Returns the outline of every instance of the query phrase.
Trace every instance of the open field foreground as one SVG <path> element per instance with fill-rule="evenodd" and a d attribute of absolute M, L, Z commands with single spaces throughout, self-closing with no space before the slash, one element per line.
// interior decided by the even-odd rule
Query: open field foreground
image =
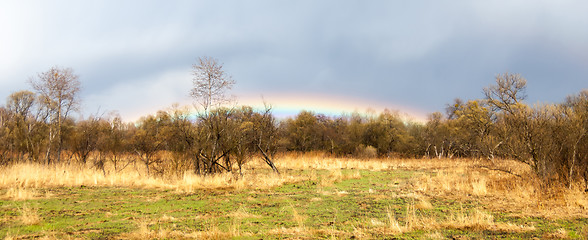
<path fill-rule="evenodd" d="M 289 156 L 277 157 L 276 164 L 282 175 L 275 175 L 261 162 L 251 162 L 243 169 L 244 176 L 236 181 L 230 174 L 204 178 L 189 174 L 172 179 L 146 178 L 138 164 L 118 173 L 87 170 L 87 167 L 31 165 L 22 164 L 0 169 L 0 239 L 29 239 L 34 238 L 57 239 L 79 238 L 98 239 L 228 239 L 389 239 L 394 238 L 441 239 L 490 239 L 551 238 L 586 239 L 588 235 L 588 196 L 580 186 L 573 189 L 553 188 L 543 191 L 526 166 L 512 161 L 498 161 L 494 163 L 469 159 L 457 160 L 452 159 L 368 160 L 339 159 L 317 156 Z"/>

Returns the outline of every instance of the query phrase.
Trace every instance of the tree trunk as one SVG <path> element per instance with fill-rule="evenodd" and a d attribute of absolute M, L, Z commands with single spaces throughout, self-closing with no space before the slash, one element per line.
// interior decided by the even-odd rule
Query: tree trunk
<path fill-rule="evenodd" d="M 573 180 L 573 169 L 576 161 L 577 147 L 580 141 L 584 136 L 584 131 L 573 145 L 572 162 L 569 171 L 569 189 L 571 189 Z"/>
<path fill-rule="evenodd" d="M 273 162 L 263 150 L 260 146 L 261 145 L 257 145 L 258 148 L 262 154 L 266 163 L 271 167 L 273 171 L 280 175 L 280 173 L 276 167 Z"/>
<path fill-rule="evenodd" d="M 53 132 L 50 126 L 49 133 L 49 140 L 46 153 L 46 156 L 45 161 L 46 159 L 46 164 L 50 164 L 51 162 L 51 146 L 53 139 Z"/>

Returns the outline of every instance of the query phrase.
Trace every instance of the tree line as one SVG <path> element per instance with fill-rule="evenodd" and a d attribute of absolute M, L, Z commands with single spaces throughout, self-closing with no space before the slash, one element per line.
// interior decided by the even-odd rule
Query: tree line
<path fill-rule="evenodd" d="M 526 80 L 518 74 L 508 73 L 497 75 L 495 83 L 483 89 L 484 98 L 464 101 L 459 99 L 448 105 L 444 113 L 436 112 L 429 115 L 426 123 L 407 121 L 396 112 L 388 110 L 378 113 L 361 114 L 355 113 L 333 116 L 304 111 L 293 117 L 279 120 L 274 117 L 269 104 L 263 109 L 225 104 L 231 100 L 224 95 L 235 83 L 215 58 L 199 58 L 193 69 L 193 89 L 189 92 L 200 107 L 196 117 L 192 117 L 193 109 L 175 106 L 144 117 L 134 123 L 126 123 L 117 115 L 93 116 L 83 119 L 74 119 L 72 113 L 79 110 L 79 93 L 81 84 L 72 69 L 55 67 L 29 80 L 33 91 L 25 90 L 12 93 L 0 109 L 0 163 L 4 165 L 19 162 L 57 163 L 74 162 L 106 171 L 104 165 L 110 163 L 115 171 L 120 171 L 132 164 L 143 163 L 149 176 L 181 175 L 188 170 L 201 175 L 228 172 L 240 175 L 244 163 L 255 157 L 262 158 L 274 172 L 279 172 L 272 160 L 279 152 L 321 152 L 337 156 L 367 158 L 474 158 L 495 161 L 514 159 L 529 165 L 542 180 L 569 185 L 588 182 L 588 89 L 570 96 L 560 103 L 531 106 L 526 103 Z"/>

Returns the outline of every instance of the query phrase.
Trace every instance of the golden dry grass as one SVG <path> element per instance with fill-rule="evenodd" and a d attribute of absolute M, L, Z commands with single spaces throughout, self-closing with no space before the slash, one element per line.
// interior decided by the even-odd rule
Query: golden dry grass
<path fill-rule="evenodd" d="M 413 207 L 417 209 L 429 209 L 433 207 L 428 199 L 440 197 L 462 200 L 472 199 L 480 202 L 493 211 L 518 212 L 524 216 L 536 216 L 554 218 L 588 217 L 588 196 L 580 187 L 571 189 L 561 188 L 545 191 L 527 165 L 514 161 L 504 160 L 488 161 L 468 159 L 359 159 L 337 158 L 318 154 L 296 155 L 291 154 L 276 157 L 275 165 L 282 171 L 281 175 L 273 174 L 262 161 L 251 161 L 244 166 L 243 176 L 237 178 L 231 173 L 203 176 L 187 172 L 179 177 L 147 177 L 139 164 L 130 166 L 124 170 L 116 173 L 107 167 L 106 175 L 101 170 L 75 165 L 48 165 L 26 163 L 7 166 L 0 169 L 0 199 L 21 200 L 49 197 L 42 189 L 57 187 L 93 186 L 100 187 L 128 187 L 135 188 L 168 189 L 188 193 L 201 189 L 266 189 L 289 183 L 310 180 L 315 181 L 319 179 L 316 171 L 324 170 L 328 171 L 320 179 L 319 185 L 325 187 L 344 180 L 361 178 L 360 170 L 379 171 L 405 170 L 415 172 L 404 192 L 416 200 Z M 323 192 L 321 194 L 344 196 L 347 192 Z M 356 171 L 341 171 L 344 169 Z"/>
<path fill-rule="evenodd" d="M 38 209 L 34 208 L 31 207 L 26 204 L 21 208 L 19 210 L 20 214 L 19 219 L 24 225 L 34 225 L 40 223 L 42 220 L 38 213 Z"/>
<path fill-rule="evenodd" d="M 122 234 L 116 237 L 118 239 L 159 239 L 186 238 L 186 234 L 181 232 L 175 231 L 170 230 L 165 228 L 161 228 L 156 230 L 152 230 L 149 226 L 153 223 L 142 221 L 137 222 L 138 227 L 135 231 L 128 233 Z"/>
<path fill-rule="evenodd" d="M 28 188 L 14 187 L 10 187 L 3 196 L 0 197 L 0 199 L 9 200 L 27 200 L 34 199 L 40 195 L 38 194 L 36 190 Z"/>
<path fill-rule="evenodd" d="M 48 166 L 43 164 L 21 163 L 0 168 L 0 189 L 7 191 L 0 198 L 14 200 L 26 200 L 44 196 L 35 189 L 58 187 L 77 187 L 82 186 L 105 187 L 124 187 L 158 189 L 173 189 L 179 192 L 192 192 L 198 189 L 222 189 L 226 188 L 243 189 L 265 189 L 289 183 L 307 180 L 312 176 L 288 175 L 279 175 L 262 171 L 251 171 L 238 178 L 230 173 L 226 173 L 206 176 L 198 175 L 188 172 L 184 173 L 181 177 L 171 177 L 167 178 L 157 177 L 147 177 L 141 169 L 128 168 L 121 172 L 105 174 L 100 170 L 74 165 L 61 164 Z"/>
<path fill-rule="evenodd" d="M 397 164 L 387 160 L 379 159 L 360 159 L 340 158 L 325 156 L 318 154 L 298 155 L 290 154 L 279 156 L 279 157 L 275 164 L 279 169 L 286 169 L 307 170 L 311 169 L 318 170 L 329 170 L 352 169 L 370 170 L 379 171 L 390 169 Z"/>
<path fill-rule="evenodd" d="M 362 161 L 340 159 L 330 162 L 320 163 L 319 159 L 300 158 L 299 160 L 293 160 L 289 157 L 285 157 L 275 163 L 286 172 L 280 175 L 272 173 L 262 161 L 251 161 L 245 165 L 243 177 L 228 173 L 224 173 L 213 175 L 198 175 L 188 171 L 179 177 L 147 177 L 144 168 L 140 163 L 120 171 L 103 171 L 89 167 L 72 164 L 65 164 L 49 165 L 30 163 L 21 163 L 0 168 L 0 189 L 6 189 L 5 195 L 0 195 L 0 199 L 23 200 L 45 197 L 38 189 L 57 187 L 77 187 L 81 186 L 104 187 L 123 187 L 157 189 L 172 189 L 181 192 L 189 193 L 199 189 L 267 189 L 289 183 L 311 180 L 317 180 L 317 173 L 313 172 L 289 174 L 287 169 L 314 169 L 329 170 L 329 175 L 321 180 L 321 184 L 327 186 L 333 183 L 348 179 L 356 179 L 361 177 L 359 170 L 348 174 L 343 174 L 341 169 L 373 169 L 384 170 L 377 161 L 368 166 Z M 315 167 L 308 166 L 308 160 L 321 166 Z"/>
<path fill-rule="evenodd" d="M 588 217 L 588 196 L 580 186 L 570 189 L 559 186 L 544 186 L 534 174 L 529 166 L 513 160 L 497 160 L 492 162 L 484 160 L 465 159 L 357 159 L 335 158 L 318 154 L 309 154 L 305 155 L 290 155 L 282 156 L 276 165 L 283 169 L 322 169 L 331 171 L 332 180 L 337 182 L 337 170 L 342 169 L 356 169 L 377 171 L 400 170 L 416 171 L 421 173 L 411 179 L 409 192 L 414 193 L 419 197 L 413 197 L 418 200 L 415 206 L 420 209 L 426 209 L 430 207 L 426 198 L 443 197 L 461 200 L 472 199 L 481 202 L 489 208 L 496 211 L 511 212 L 521 212 L 523 216 L 534 216 L 555 219 L 567 218 Z"/>
<path fill-rule="evenodd" d="M 536 230 L 533 226 L 516 225 L 514 224 L 494 221 L 494 217 L 490 214 L 479 209 L 469 212 L 462 210 L 450 213 L 446 216 L 442 218 L 435 216 L 424 216 L 419 214 L 416 210 L 416 206 L 410 203 L 406 208 L 404 219 L 405 223 L 401 224 L 394 213 L 391 208 L 387 208 L 387 224 L 371 218 L 369 224 L 373 228 L 368 228 L 363 231 L 374 232 L 392 235 L 400 234 L 417 230 L 434 231 L 446 229 L 468 230 L 481 231 L 486 230 L 508 232 L 522 232 Z"/>
<path fill-rule="evenodd" d="M 297 224 L 299 229 L 300 229 L 304 230 L 305 228 L 304 221 L 306 220 L 306 216 L 303 215 L 299 213 L 297 209 L 294 206 L 290 205 L 290 206 L 292 210 L 292 217 L 295 223 L 296 222 Z"/>
<path fill-rule="evenodd" d="M 234 212 L 229 213 L 228 216 L 235 219 L 254 218 L 260 218 L 260 216 L 250 213 L 246 208 L 242 207 L 240 207 Z"/>
<path fill-rule="evenodd" d="M 151 221 L 140 219 L 136 221 L 137 229 L 129 233 L 124 233 L 116 236 L 114 239 L 229 239 L 242 236 L 250 236 L 250 233 L 242 232 L 240 230 L 239 224 L 235 221 L 231 231 L 226 231 L 220 230 L 217 225 L 213 224 L 207 227 L 206 231 L 200 231 L 186 232 L 174 230 L 168 229 L 170 228 L 160 227 L 160 224 L 166 222 L 174 222 L 178 219 L 165 215 L 156 221 Z M 233 213 L 229 215 L 238 215 L 238 217 L 249 217 L 249 215 L 245 216 L 243 212 L 238 213 Z M 239 211 L 245 211 L 244 209 Z"/>
<path fill-rule="evenodd" d="M 588 195 L 580 188 L 569 189 L 561 187 L 548 187 L 542 186 L 540 181 L 531 173 L 527 166 L 517 162 L 505 161 L 500 169 L 507 169 L 510 173 L 494 170 L 498 167 L 486 168 L 489 163 L 477 163 L 473 162 L 469 164 L 458 163 L 456 168 L 448 168 L 430 169 L 434 174 L 424 173 L 413 179 L 412 185 L 417 192 L 426 196 L 445 197 L 461 200 L 468 199 L 474 199 L 480 201 L 493 210 L 510 212 L 514 211 L 521 212 L 523 216 L 534 216 L 550 218 L 565 218 L 588 217 Z"/>

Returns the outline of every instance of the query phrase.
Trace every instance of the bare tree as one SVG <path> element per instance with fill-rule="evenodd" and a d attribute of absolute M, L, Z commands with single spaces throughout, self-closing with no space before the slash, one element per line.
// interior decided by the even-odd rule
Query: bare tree
<path fill-rule="evenodd" d="M 127 147 L 130 143 L 130 137 L 128 125 L 124 123 L 119 115 L 116 115 L 110 120 L 104 135 L 99 143 L 98 147 L 99 151 L 103 153 L 108 156 L 110 161 L 113 165 L 115 173 L 117 173 L 125 169 L 132 161 L 127 161 L 122 165 L 124 159 L 123 156 L 127 151 Z"/>
<path fill-rule="evenodd" d="M 223 69 L 223 64 L 216 59 L 209 57 L 200 57 L 197 63 L 193 65 L 193 87 L 190 93 L 196 102 L 202 106 L 205 113 L 199 116 L 199 134 L 200 148 L 198 151 L 195 171 L 199 171 L 203 170 L 207 174 L 219 172 L 221 168 L 226 171 L 231 171 L 229 156 L 234 147 L 232 142 L 234 132 L 230 131 L 235 128 L 234 113 L 234 109 L 223 108 L 219 107 L 231 100 L 224 94 L 227 90 L 231 89 L 235 82 Z M 224 166 L 220 164 L 221 159 L 225 159 L 226 165 Z M 204 169 L 200 169 L 200 163 L 203 163 Z"/>
<path fill-rule="evenodd" d="M 81 84 L 76 74 L 74 74 L 73 69 L 69 68 L 53 67 L 47 71 L 38 74 L 37 78 L 31 78 L 29 82 L 35 90 L 39 93 L 43 100 L 43 104 L 47 105 L 51 112 L 49 137 L 50 145 L 55 144 L 57 145 L 56 161 L 59 162 L 63 144 L 62 133 L 62 126 L 64 121 L 72 111 L 78 110 L 80 100 L 79 95 Z M 51 147 L 47 147 L 47 163 L 51 162 L 50 156 L 51 154 Z"/>
<path fill-rule="evenodd" d="M 560 141 L 559 143 L 565 144 L 567 148 L 571 148 L 566 159 L 569 171 L 568 178 L 568 187 L 572 189 L 572 184 L 574 180 L 574 169 L 577 169 L 584 177 L 585 184 L 588 185 L 588 157 L 585 150 L 582 150 L 582 141 L 587 142 L 585 139 L 588 134 L 588 90 L 584 90 L 577 95 L 568 96 L 564 104 L 559 105 L 559 111 L 555 118 L 556 119 L 564 117 L 564 127 L 560 129 L 565 129 L 569 131 L 562 131 L 564 136 L 567 141 Z M 560 151 L 564 147 L 559 147 Z"/>
<path fill-rule="evenodd" d="M 147 177 L 151 176 L 151 172 L 152 166 L 157 164 L 160 160 L 157 156 L 158 151 L 163 150 L 165 143 L 161 135 L 161 131 L 164 123 L 157 117 L 162 115 L 163 112 L 158 112 L 158 116 L 150 115 L 139 120 L 138 127 L 134 133 L 131 142 L 131 146 L 140 159 L 145 165 L 147 172 Z"/>
<path fill-rule="evenodd" d="M 200 57 L 197 63 L 193 65 L 193 87 L 190 93 L 193 98 L 203 107 L 206 113 L 211 107 L 226 103 L 230 100 L 225 95 L 225 90 L 230 90 L 235 83 L 231 76 L 226 73 L 223 69 L 223 64 L 218 61 L 217 59 L 209 57 Z"/>
<path fill-rule="evenodd" d="M 83 120 L 76 123 L 75 128 L 70 137 L 70 141 L 69 145 L 71 149 L 73 155 L 77 156 L 78 160 L 85 165 L 91 153 L 97 149 L 101 135 L 102 137 L 106 131 L 106 121 L 96 116 L 90 116 L 87 120 Z"/>
<path fill-rule="evenodd" d="M 11 94 L 7 100 L 7 110 L 12 120 L 7 123 L 10 130 L 12 139 L 15 149 L 19 154 L 19 161 L 25 153 L 31 153 L 31 144 L 29 131 L 33 114 L 33 109 L 35 106 L 37 98 L 35 94 L 29 91 L 19 91 Z"/>
<path fill-rule="evenodd" d="M 515 114 L 516 108 L 521 102 L 526 99 L 526 86 L 527 80 L 519 74 L 512 74 L 508 73 L 496 75 L 496 85 L 492 85 L 488 87 L 484 88 L 484 93 L 489 104 L 495 110 L 499 110 L 507 112 L 511 114 Z"/>

